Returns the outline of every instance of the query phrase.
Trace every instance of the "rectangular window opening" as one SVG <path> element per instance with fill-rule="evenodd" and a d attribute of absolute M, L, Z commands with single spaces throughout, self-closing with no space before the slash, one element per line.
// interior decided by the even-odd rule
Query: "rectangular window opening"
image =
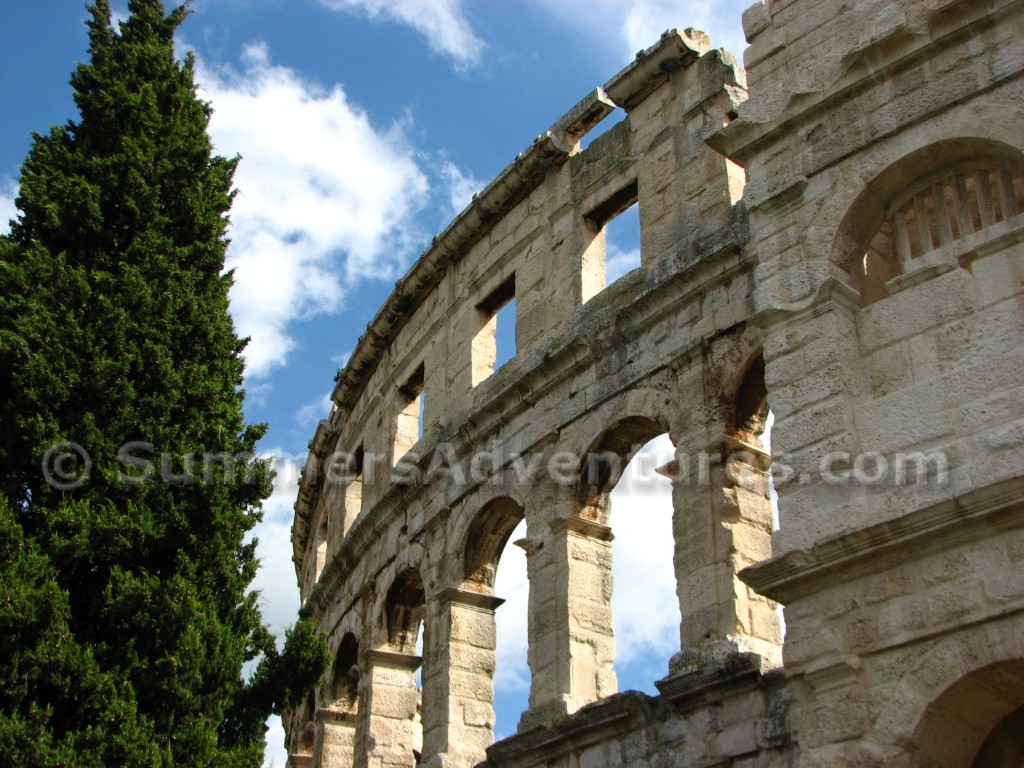
<path fill-rule="evenodd" d="M 496 352 L 494 370 L 496 371 L 516 356 L 515 320 L 516 303 L 514 298 L 508 301 L 495 315 L 496 326 L 495 331 L 495 338 Z"/>
<path fill-rule="evenodd" d="M 344 497 L 344 516 L 341 536 L 344 536 L 361 512 L 365 453 L 364 445 L 360 444 L 349 459 Z"/>
<path fill-rule="evenodd" d="M 597 139 L 626 120 L 628 115 L 624 109 L 617 107 L 580 138 L 580 148 L 586 150 Z"/>
<path fill-rule="evenodd" d="M 634 181 L 593 209 L 585 218 L 595 233 L 594 238 L 584 254 L 582 269 L 582 301 L 587 301 L 606 287 L 641 266 L 641 246 L 638 194 L 638 182 Z"/>
<path fill-rule="evenodd" d="M 423 436 L 423 419 L 425 368 L 422 362 L 405 383 L 399 389 L 399 397 L 400 409 L 395 422 L 394 459 L 395 465 Z"/>
<path fill-rule="evenodd" d="M 516 322 L 515 277 L 514 273 L 506 279 L 482 302 L 475 309 L 477 316 L 477 329 L 472 346 L 472 386 L 477 386 L 515 356 L 516 352 Z"/>

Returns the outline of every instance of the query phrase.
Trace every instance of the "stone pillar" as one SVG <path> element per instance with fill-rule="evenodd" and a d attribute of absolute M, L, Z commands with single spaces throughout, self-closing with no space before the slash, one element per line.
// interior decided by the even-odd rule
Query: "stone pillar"
<path fill-rule="evenodd" d="M 326 708 L 321 708 L 316 713 L 317 725 L 313 764 L 321 768 L 351 768 L 354 764 L 354 755 L 356 735 L 356 713 Z"/>
<path fill-rule="evenodd" d="M 762 450 L 724 435 L 707 446 L 700 455 L 688 457 L 689 467 L 673 466 L 668 470 L 674 477 L 673 490 L 675 555 L 674 562 L 681 617 L 680 635 L 681 651 L 670 661 L 670 673 L 721 662 L 727 655 L 738 652 L 758 652 L 769 666 L 781 666 L 781 630 L 775 603 L 757 594 L 738 578 L 740 569 L 770 557 L 773 520 L 767 473 L 771 460 Z"/>
<path fill-rule="evenodd" d="M 355 768 L 409 768 L 414 762 L 414 749 L 418 750 L 420 741 L 418 715 L 419 693 L 415 679 L 415 673 L 422 661 L 421 657 L 382 650 L 374 650 L 366 654 L 365 661 L 368 668 L 361 675 L 362 700 L 357 720 L 357 731 L 354 764 Z"/>
<path fill-rule="evenodd" d="M 504 600 L 489 595 L 450 588 L 440 593 L 428 606 L 430 626 L 436 629 L 427 635 L 436 639 L 424 665 L 423 754 L 424 766 L 470 768 L 486 759 L 485 749 L 492 743 L 495 719 L 493 680 L 495 669 L 496 633 L 494 611 Z"/>
<path fill-rule="evenodd" d="M 864 452 L 858 433 L 858 405 L 872 394 L 871 376 L 906 375 L 897 362 L 894 371 L 883 366 L 872 372 L 861 358 L 858 324 L 859 295 L 844 283 L 830 279 L 819 289 L 814 301 L 797 312 L 766 312 L 764 350 L 766 365 L 765 377 L 769 393 L 778 392 L 784 396 L 774 398 L 772 408 L 776 418 L 772 433 L 773 451 L 785 457 L 789 482 L 778 482 L 780 526 L 774 535 L 773 554 L 777 557 L 796 549 L 808 549 L 820 540 L 886 520 L 892 513 L 891 486 L 831 481 L 849 474 L 855 458 Z M 883 498 L 870 498 L 877 491 Z"/>
<path fill-rule="evenodd" d="M 543 551 L 528 552 L 528 570 L 531 584 L 529 658 L 532 675 L 530 707 L 523 715 L 518 728 L 522 731 L 571 713 L 583 706 L 617 692 L 617 679 L 614 671 L 615 647 L 611 602 L 612 590 L 612 533 L 609 527 L 581 518 L 557 518 L 550 525 L 550 534 Z"/>

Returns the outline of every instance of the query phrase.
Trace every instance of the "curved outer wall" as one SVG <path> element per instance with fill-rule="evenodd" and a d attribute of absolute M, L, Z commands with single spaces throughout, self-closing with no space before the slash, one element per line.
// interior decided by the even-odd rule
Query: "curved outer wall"
<path fill-rule="evenodd" d="M 523 766 L 1017 765 L 1024 694 L 1024 198 L 1023 2 L 771 0 L 746 11 L 746 72 L 698 32 L 671 32 L 532 143 L 430 246 L 369 325 L 335 391 L 333 413 L 316 429 L 296 505 L 293 545 L 304 610 L 330 637 L 336 662 L 305 707 L 286 716 L 291 766 L 408 766 L 412 764 Z M 653 697 L 617 692 L 611 613 L 611 538 L 608 495 L 618 468 L 643 442 L 665 432 L 676 446 L 677 460 L 662 470 L 671 477 L 680 645 Z M 529 582 L 530 701 L 516 736 L 493 745 L 494 570 L 511 531 L 524 518 Z M 605 287 L 603 225 L 635 200 L 641 216 L 641 267 Z M 514 296 L 516 356 L 494 373 L 494 312 Z M 582 150 L 580 138 L 618 105 L 628 116 Z M 770 458 L 757 438 L 768 404 L 776 416 Z M 774 456 L 779 526 L 774 528 L 767 470 Z M 786 606 L 784 642 L 777 604 Z"/>

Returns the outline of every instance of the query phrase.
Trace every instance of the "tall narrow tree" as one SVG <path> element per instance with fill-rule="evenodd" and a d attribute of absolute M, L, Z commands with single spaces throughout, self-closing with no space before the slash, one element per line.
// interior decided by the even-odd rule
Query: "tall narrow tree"
<path fill-rule="evenodd" d="M 167 13 L 160 0 L 128 0 L 129 18 L 114 30 L 108 0 L 89 6 L 89 62 L 78 67 L 71 80 L 81 118 L 35 139 L 22 171 L 17 218 L 0 248 L 0 568 L 0 751 L 22 765 L 260 765 L 267 713 L 301 696 L 323 671 L 326 650 L 321 639 L 302 624 L 278 656 L 249 587 L 258 567 L 251 532 L 270 483 L 268 466 L 252 456 L 263 427 L 243 424 L 241 349 L 227 309 L 231 275 L 223 272 L 235 160 L 216 156 L 206 130 L 212 108 L 197 97 L 192 57 L 176 60 L 173 35 L 188 13 L 183 6 Z M 264 661 L 249 683 L 242 681 L 242 665 L 260 656 Z"/>

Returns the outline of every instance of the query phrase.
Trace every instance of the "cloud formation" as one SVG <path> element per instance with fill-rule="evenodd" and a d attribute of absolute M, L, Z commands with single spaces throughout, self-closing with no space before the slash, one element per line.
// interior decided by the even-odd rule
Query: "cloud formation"
<path fill-rule="evenodd" d="M 315 430 L 318 423 L 321 419 L 326 419 L 330 414 L 332 410 L 333 404 L 331 397 L 331 391 L 327 391 L 323 396 L 300 407 L 295 415 L 295 421 L 307 428 L 311 433 Z"/>
<path fill-rule="evenodd" d="M 446 185 L 448 192 L 446 211 L 449 218 L 454 218 L 468 206 L 472 200 L 474 195 L 485 187 L 486 183 L 464 172 L 451 161 L 443 160 L 438 167 L 438 173 Z"/>
<path fill-rule="evenodd" d="M 627 62 L 636 52 L 654 44 L 666 29 L 695 27 L 710 34 L 714 46 L 726 48 L 739 56 L 745 46 L 741 24 L 742 13 L 754 0 L 533 0 L 539 5 L 565 24 L 574 26 L 599 39 L 612 39 L 617 43 L 620 60 Z"/>
<path fill-rule="evenodd" d="M 228 266 L 236 271 L 231 308 L 239 334 L 252 339 L 246 351 L 247 377 L 259 379 L 284 362 L 296 343 L 288 328 L 293 321 L 339 310 L 353 282 L 368 278 L 394 279 L 404 269 L 422 238 L 415 225 L 415 214 L 427 204 L 429 184 L 406 137 L 407 126 L 400 123 L 381 129 L 371 124 L 365 112 L 349 101 L 340 86 L 328 89 L 304 79 L 291 69 L 273 64 L 266 45 L 254 43 L 245 49 L 240 70 L 198 63 L 196 74 L 215 110 L 209 129 L 219 153 L 243 156 L 234 180 L 239 192 L 232 209 Z"/>
<path fill-rule="evenodd" d="M 752 0 L 533 0 L 561 22 L 592 39 L 607 41 L 617 49 L 616 61 L 627 61 L 637 52 L 655 43 L 666 29 L 694 27 L 709 33 L 715 47 L 724 47 L 739 56 L 745 46 L 741 24 L 741 13 L 752 4 Z M 382 19 L 410 26 L 423 35 L 432 50 L 451 59 L 457 69 L 463 70 L 479 64 L 486 44 L 474 32 L 466 12 L 467 0 L 320 0 L 321 4 L 332 9 L 362 15 L 372 20 Z"/>
<path fill-rule="evenodd" d="M 17 211 L 14 201 L 18 193 L 17 184 L 12 180 L 5 177 L 0 177 L 0 233 L 5 233 L 9 231 L 9 222 L 17 215 Z"/>
<path fill-rule="evenodd" d="M 253 534 L 258 539 L 257 556 L 261 564 L 251 588 L 260 594 L 260 605 L 264 622 L 278 638 L 279 644 L 283 639 L 285 631 L 296 623 L 300 597 L 292 559 L 291 530 L 294 503 L 297 495 L 299 471 L 303 460 L 280 449 L 270 449 L 264 455 L 275 456 L 273 464 L 275 475 L 273 493 L 263 504 L 263 519 L 255 528 Z M 280 717 L 274 715 L 269 718 L 264 761 L 264 768 L 285 766 L 287 760 L 284 732 Z"/>
<path fill-rule="evenodd" d="M 383 19 L 398 22 L 412 27 L 424 36 L 431 50 L 450 58 L 457 69 L 463 70 L 478 64 L 485 44 L 474 33 L 467 18 L 462 0 L 320 0 L 321 4 L 335 10 L 361 14 L 373 20 Z"/>

